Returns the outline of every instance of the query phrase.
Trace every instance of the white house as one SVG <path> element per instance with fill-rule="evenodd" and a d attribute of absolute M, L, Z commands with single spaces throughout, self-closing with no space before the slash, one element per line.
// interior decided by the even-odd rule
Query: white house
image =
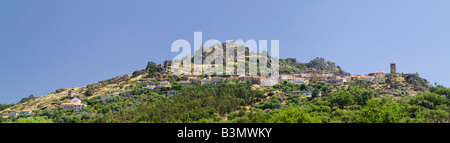
<path fill-rule="evenodd" d="M 295 76 L 293 75 L 280 75 L 280 77 L 282 80 L 291 79 L 295 78 Z"/>
<path fill-rule="evenodd" d="M 81 103 L 81 100 L 77 99 L 78 98 L 74 98 L 69 102 L 74 103 Z"/>
<path fill-rule="evenodd" d="M 146 90 L 152 90 L 156 88 L 156 86 L 152 85 L 147 85 L 147 87 L 144 87 L 148 89 Z"/>
<path fill-rule="evenodd" d="M 164 85 L 162 86 L 170 85 L 170 82 L 168 81 L 162 81 L 157 84 L 159 85 Z"/>
<path fill-rule="evenodd" d="M 301 74 L 301 77 L 304 78 L 310 78 L 314 76 L 313 74 L 308 73 L 305 73 Z"/>
<path fill-rule="evenodd" d="M 31 114 L 33 112 L 30 110 L 23 110 L 19 113 L 24 115 L 28 114 Z"/>
<path fill-rule="evenodd" d="M 335 79 L 334 82 L 337 83 L 342 83 L 347 82 L 347 79 L 345 78 L 337 78 L 339 79 Z"/>
<path fill-rule="evenodd" d="M 334 75 L 331 73 L 323 73 L 323 76 L 326 77 L 332 77 Z"/>
<path fill-rule="evenodd" d="M 79 99 L 75 98 L 71 100 L 71 103 L 63 103 L 59 106 L 61 107 L 65 110 L 73 110 L 73 112 L 78 112 L 86 107 L 87 106 L 82 103 L 81 102 Z"/>

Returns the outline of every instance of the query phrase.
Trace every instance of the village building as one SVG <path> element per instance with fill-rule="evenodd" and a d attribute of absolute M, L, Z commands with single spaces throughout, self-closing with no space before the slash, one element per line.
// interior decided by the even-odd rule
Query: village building
<path fill-rule="evenodd" d="M 363 76 L 360 78 L 364 81 L 369 82 L 374 81 L 375 78 L 372 76 Z"/>
<path fill-rule="evenodd" d="M 312 78 L 314 75 L 310 73 L 304 73 L 300 75 L 302 76 L 300 77 L 305 78 Z"/>
<path fill-rule="evenodd" d="M 390 70 L 391 75 L 392 74 L 396 74 L 397 73 L 396 70 L 396 63 L 391 63 Z"/>
<path fill-rule="evenodd" d="M 281 76 L 280 74 L 280 79 L 284 80 L 296 78 L 295 77 L 294 75 L 290 75 L 282 74 Z"/>
<path fill-rule="evenodd" d="M 169 88 L 171 87 L 171 85 L 169 81 L 162 81 L 158 83 L 156 87 L 157 89 L 158 87 L 158 91 L 159 90 L 164 87 Z"/>
<path fill-rule="evenodd" d="M 73 112 L 78 112 L 86 107 L 86 105 L 80 102 L 82 101 L 76 98 L 75 98 L 73 99 L 72 99 L 70 103 L 63 103 L 59 106 L 65 110 L 73 110 Z"/>
<path fill-rule="evenodd" d="M 80 102 L 82 101 L 77 98 L 73 98 L 73 100 L 72 98 L 70 102 L 73 103 L 82 103 Z"/>
<path fill-rule="evenodd" d="M 376 73 L 376 76 L 380 77 L 384 77 L 385 76 L 385 72 L 384 71 L 380 71 Z"/>
<path fill-rule="evenodd" d="M 162 81 L 158 83 L 158 85 L 167 86 L 167 85 L 171 85 L 169 81 Z"/>
<path fill-rule="evenodd" d="M 10 111 L 9 114 L 9 118 L 16 118 L 19 114 L 19 113 L 14 111 Z"/>
<path fill-rule="evenodd" d="M 361 76 L 359 75 L 352 75 L 351 78 L 351 80 L 355 80 L 360 79 Z"/>
<path fill-rule="evenodd" d="M 153 90 L 157 87 L 153 85 L 146 85 L 148 86 L 144 86 L 143 89 L 152 90 Z"/>
<path fill-rule="evenodd" d="M 231 76 L 226 79 L 228 80 L 238 80 L 240 78 L 236 76 Z"/>
<path fill-rule="evenodd" d="M 334 75 L 331 73 L 323 73 L 323 75 L 321 76 L 328 77 L 332 77 Z"/>
<path fill-rule="evenodd" d="M 77 95 L 77 94 L 74 89 L 70 90 L 68 92 L 68 97 L 73 97 Z"/>
<path fill-rule="evenodd" d="M 195 83 L 201 83 L 201 80 L 199 78 L 195 77 L 188 77 L 188 80 L 189 82 L 194 84 Z"/>
<path fill-rule="evenodd" d="M 120 92 L 115 92 L 111 95 L 114 97 L 121 95 L 120 94 Z"/>
<path fill-rule="evenodd" d="M 304 84 L 309 84 L 309 79 L 305 78 L 295 78 L 287 80 L 291 83 L 296 84 L 301 84 L 306 83 Z"/>
<path fill-rule="evenodd" d="M 23 110 L 19 113 L 22 115 L 31 114 L 33 112 L 30 110 Z"/>
<path fill-rule="evenodd" d="M 352 77 L 350 76 L 345 76 L 344 79 L 345 77 L 346 81 L 351 81 L 352 79 Z"/>
<path fill-rule="evenodd" d="M 338 78 L 333 81 L 336 83 L 342 83 L 347 82 L 347 79 L 345 78 Z"/>

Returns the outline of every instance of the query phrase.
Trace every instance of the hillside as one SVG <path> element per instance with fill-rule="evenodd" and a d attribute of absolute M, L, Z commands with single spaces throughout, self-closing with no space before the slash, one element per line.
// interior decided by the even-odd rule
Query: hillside
<path fill-rule="evenodd" d="M 296 79 L 307 80 L 300 83 L 288 79 L 282 80 L 275 86 L 264 87 L 259 85 L 259 80 L 228 75 L 209 76 L 205 75 L 185 76 L 174 76 L 171 71 L 172 62 L 167 60 L 159 64 L 149 61 L 144 69 L 135 71 L 130 75 L 119 76 L 81 87 L 67 88 L 58 89 L 52 93 L 21 103 L 0 111 L 0 115 L 5 116 L 12 111 L 32 110 L 34 118 L 44 116 L 53 122 L 67 123 L 92 122 L 242 122 L 260 122 L 249 120 L 252 113 L 267 114 L 274 117 L 270 119 L 263 119 L 269 122 L 287 122 L 277 117 L 285 112 L 307 112 L 311 115 L 304 122 L 368 122 L 361 118 L 363 112 L 362 108 L 369 108 L 368 104 L 382 104 L 377 100 L 407 103 L 412 105 L 401 105 L 407 107 L 422 108 L 433 113 L 413 113 L 434 118 L 434 110 L 439 110 L 445 117 L 439 118 L 439 122 L 448 122 L 444 120 L 447 114 L 448 102 L 447 98 L 450 93 L 450 89 L 443 87 L 432 87 L 428 81 L 417 74 L 389 73 L 372 73 L 362 76 L 351 75 L 331 61 L 327 61 L 323 58 L 316 58 L 307 63 L 301 63 L 295 58 L 280 59 L 280 73 L 300 77 Z M 69 110 L 64 110 L 60 106 L 68 103 L 75 98 L 79 99 L 86 107 L 79 113 Z M 404 116 L 420 123 L 431 120 L 427 117 L 422 120 Z M 215 46 L 212 46 L 209 51 L 202 53 L 206 56 L 210 55 Z M 74 97 L 68 97 L 69 91 L 77 93 Z M 164 81 L 168 81 L 169 86 L 160 85 Z M 316 106 L 320 106 L 321 113 L 317 113 Z M 88 90 L 92 90 L 92 95 L 85 94 Z M 344 114 L 353 118 L 343 118 Z M 404 122 L 407 120 L 397 120 L 394 122 Z M 220 80 L 213 83 L 213 78 Z M 158 88 L 149 90 L 152 86 Z M 170 95 L 170 91 L 177 92 Z M 257 75 L 256 79 L 263 78 Z M 400 102 L 407 99 L 409 102 Z M 313 77 L 303 77 L 309 75 Z M 119 96 L 111 96 L 115 94 Z"/>

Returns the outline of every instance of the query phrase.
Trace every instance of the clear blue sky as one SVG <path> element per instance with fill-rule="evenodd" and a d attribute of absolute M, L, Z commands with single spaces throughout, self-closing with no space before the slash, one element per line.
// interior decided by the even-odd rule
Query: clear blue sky
<path fill-rule="evenodd" d="M 431 81 L 450 86 L 450 75 L 448 63 L 450 59 L 450 0 L 328 0 L 256 1 L 245 0 L 227 1 L 172 1 L 168 0 L 152 1 L 79 0 L 75 1 L 45 0 L 1 0 L 0 8 L 0 103 L 16 103 L 23 97 L 30 95 L 41 96 L 60 88 L 68 88 L 82 86 L 120 75 L 129 74 L 136 70 L 145 68 L 147 61 L 161 62 L 167 59 L 171 59 L 178 54 L 169 52 L 172 42 L 178 39 L 185 39 L 193 42 L 193 32 L 198 31 L 203 32 L 203 39 L 217 39 L 221 41 L 241 39 L 270 40 L 280 40 L 280 54 L 281 58 L 294 57 L 305 63 L 317 56 L 334 61 L 346 71 L 355 74 L 363 74 L 380 71 L 389 71 L 389 62 L 398 62 L 398 72 L 417 73 Z"/>

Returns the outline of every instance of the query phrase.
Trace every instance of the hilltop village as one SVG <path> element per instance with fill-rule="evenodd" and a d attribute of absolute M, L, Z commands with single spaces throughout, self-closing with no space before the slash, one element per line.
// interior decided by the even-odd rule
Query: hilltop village
<path fill-rule="evenodd" d="M 179 88 L 172 88 L 172 86 L 186 86 L 191 84 L 194 85 L 202 85 L 213 84 L 223 82 L 227 83 L 228 82 L 240 84 L 256 84 L 271 87 L 278 84 L 289 83 L 297 85 L 309 85 L 311 81 L 315 83 L 321 81 L 330 84 L 339 85 L 337 86 L 344 85 L 349 82 L 357 80 L 369 83 L 386 83 L 386 73 L 382 71 L 361 76 L 361 75 L 340 76 L 321 70 L 312 70 L 308 71 L 303 71 L 291 74 L 280 74 L 278 79 L 269 78 L 268 76 L 244 76 L 228 75 L 230 72 L 216 74 L 208 76 L 207 75 L 193 76 L 174 76 L 172 82 L 166 80 L 158 81 L 149 81 L 141 82 L 140 89 L 145 91 L 163 93 L 168 97 L 176 95 Z M 65 98 L 70 99 L 69 102 L 61 103 L 58 108 L 62 110 L 69 110 L 73 112 L 80 112 L 86 107 L 86 103 L 82 103 L 82 101 L 76 97 L 81 97 L 82 96 L 73 89 L 71 89 Z M 20 117 L 26 117 L 34 114 L 33 109 L 26 109 L 19 111 L 9 111 L 9 115 L 2 116 L 5 119 L 14 119 Z M 101 95 L 100 98 L 104 100 L 109 98 L 118 96 L 127 97 L 134 95 L 136 91 L 130 90 L 124 91 L 116 91 Z M 306 97 L 311 97 L 313 93 L 312 89 L 299 92 Z M 391 69 L 390 74 L 396 74 L 396 64 L 391 62 Z M 267 84 L 260 84 L 262 83 L 269 83 Z"/>
<path fill-rule="evenodd" d="M 182 75 L 176 76 L 171 73 L 171 61 L 165 61 L 157 66 L 154 62 L 148 62 L 145 69 L 135 71 L 132 75 L 119 76 L 81 87 L 67 88 L 61 88 L 49 94 L 39 97 L 30 96 L 22 99 L 18 104 L 7 107 L 0 110 L 0 122 L 25 123 L 35 122 L 56 123 L 209 123 L 213 122 L 238 123 L 381 123 L 392 122 L 396 123 L 411 122 L 448 122 L 450 89 L 440 86 L 432 86 L 426 79 L 422 78 L 416 73 L 398 73 L 396 63 L 391 63 L 389 72 L 380 71 L 361 75 L 353 75 L 344 71 L 334 63 L 320 58 L 316 58 L 307 63 L 300 63 L 295 58 L 280 59 L 278 79 L 270 76 L 250 75 L 240 76 L 232 72 L 217 73 L 210 75 Z"/>

